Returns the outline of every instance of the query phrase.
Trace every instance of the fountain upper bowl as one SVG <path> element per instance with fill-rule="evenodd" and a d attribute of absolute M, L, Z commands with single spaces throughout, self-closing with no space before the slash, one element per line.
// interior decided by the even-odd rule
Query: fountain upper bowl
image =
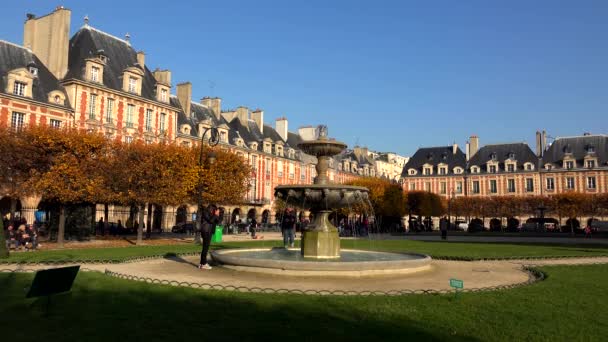
<path fill-rule="evenodd" d="M 369 191 L 366 187 L 331 184 L 311 184 L 309 185 L 280 185 L 275 188 L 275 196 L 287 202 L 287 204 L 317 210 L 327 210 L 351 207 L 351 206 L 369 201 Z"/>

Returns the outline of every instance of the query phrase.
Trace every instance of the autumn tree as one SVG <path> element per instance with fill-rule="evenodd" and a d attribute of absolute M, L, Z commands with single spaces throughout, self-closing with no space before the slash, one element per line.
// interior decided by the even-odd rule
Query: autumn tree
<path fill-rule="evenodd" d="M 44 128 L 28 128 L 23 131 L 17 132 L 0 125 L 0 195 L 7 196 L 11 199 L 10 212 L 10 217 L 14 219 L 18 199 L 23 196 L 31 195 L 35 190 L 25 185 L 32 175 L 33 170 L 46 169 L 50 163 L 49 157 L 45 152 L 44 146 L 37 146 L 32 144 L 29 137 L 36 134 L 37 131 L 44 130 Z"/>
<path fill-rule="evenodd" d="M 560 217 L 565 217 L 569 219 L 573 219 L 577 217 L 584 210 L 584 206 L 586 195 L 581 193 L 573 192 L 568 192 L 570 193 L 565 193 L 553 195 L 554 205 L 556 211 Z M 574 221 L 570 220 L 570 228 L 571 234 L 574 234 L 574 229 L 573 222 Z"/>
<path fill-rule="evenodd" d="M 203 193 L 203 202 L 226 205 L 242 203 L 245 195 L 248 190 L 251 173 L 251 167 L 245 163 L 243 159 L 235 154 L 215 147 L 213 148 L 207 148 L 208 152 L 203 157 L 203 163 L 199 168 L 198 161 L 200 150 L 196 148 L 189 149 L 190 157 L 195 162 L 190 166 L 197 170 L 198 179 L 194 188 L 190 193 L 190 200 L 196 204 L 201 189 Z M 215 156 L 215 160 L 212 164 L 207 160 L 212 152 Z"/>
<path fill-rule="evenodd" d="M 107 184 L 117 192 L 117 201 L 124 205 L 136 207 L 138 211 L 137 244 L 141 244 L 143 240 L 144 217 L 146 206 L 151 203 L 159 205 L 178 205 L 187 201 L 190 193 L 196 184 L 197 180 L 197 171 L 189 149 L 172 145 L 158 144 L 145 144 L 140 141 L 131 143 L 113 142 L 113 155 L 110 163 L 112 170 L 107 176 Z"/>
<path fill-rule="evenodd" d="M 45 155 L 49 159 L 49 163 L 31 171 L 31 176 L 23 186 L 32 189 L 43 196 L 47 200 L 59 203 L 58 247 L 63 247 L 65 230 L 66 208 L 69 204 L 95 203 L 107 188 L 102 174 L 99 170 L 99 165 L 105 162 L 109 145 L 107 139 L 102 135 L 69 128 L 63 129 L 58 129 L 46 127 L 29 128 L 24 135 L 35 150 L 43 150 Z"/>

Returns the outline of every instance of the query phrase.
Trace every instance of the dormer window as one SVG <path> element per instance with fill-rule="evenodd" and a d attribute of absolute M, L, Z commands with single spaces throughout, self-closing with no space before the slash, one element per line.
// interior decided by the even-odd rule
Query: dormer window
<path fill-rule="evenodd" d="M 426 175 L 431 175 L 432 173 L 432 168 L 430 167 L 425 167 L 423 171 L 423 174 Z"/>
<path fill-rule="evenodd" d="M 497 168 L 496 165 L 490 165 L 488 171 L 490 173 L 495 173 L 497 172 Z"/>
<path fill-rule="evenodd" d="M 35 66 L 30 66 L 29 68 L 29 72 L 35 77 L 39 76 L 38 75 L 38 68 L 34 67 Z"/>
<path fill-rule="evenodd" d="M 256 143 L 251 143 L 251 149 L 256 150 L 258 149 L 258 144 Z"/>
<path fill-rule="evenodd" d="M 137 79 L 133 77 L 129 77 L 128 90 L 128 91 L 132 93 L 136 93 L 137 91 Z"/>
<path fill-rule="evenodd" d="M 515 160 L 515 154 L 512 152 L 511 151 L 508 155 L 508 158 L 513 160 L 514 158 Z"/>
<path fill-rule="evenodd" d="M 457 174 L 461 174 L 463 171 L 463 169 L 459 167 L 455 167 L 457 168 L 454 168 L 454 173 Z"/>
<path fill-rule="evenodd" d="M 490 156 L 490 159 L 494 161 L 497 159 L 496 153 L 492 153 Z"/>
<path fill-rule="evenodd" d="M 551 170 L 553 169 L 553 165 L 551 164 L 546 164 L 545 167 L 546 170 Z"/>
<path fill-rule="evenodd" d="M 55 104 L 60 104 L 61 102 L 61 97 L 59 95 L 55 95 L 53 100 Z"/>
<path fill-rule="evenodd" d="M 471 173 L 478 173 L 480 172 L 480 168 L 476 166 L 472 166 L 474 167 L 471 167 Z"/>
<path fill-rule="evenodd" d="M 221 131 L 220 134 L 220 141 L 224 143 L 226 143 L 228 141 L 227 136 L 227 132 L 225 131 Z"/>
<path fill-rule="evenodd" d="M 526 171 L 530 171 L 534 170 L 534 165 L 531 163 L 526 163 L 524 166 L 524 167 Z"/>
<path fill-rule="evenodd" d="M 564 164 L 564 168 L 569 169 L 573 169 L 574 167 L 574 161 L 565 161 Z"/>
<path fill-rule="evenodd" d="M 447 173 L 447 167 L 440 167 L 439 170 L 439 174 L 442 175 L 446 175 Z"/>
<path fill-rule="evenodd" d="M 93 82 L 99 82 L 99 78 L 100 68 L 95 66 L 92 66 L 91 69 L 90 80 Z"/>
<path fill-rule="evenodd" d="M 513 164 L 507 164 L 507 172 L 514 172 L 515 170 L 515 165 Z"/>
<path fill-rule="evenodd" d="M 166 102 L 167 100 L 167 89 L 162 88 L 160 94 L 160 99 L 162 102 Z"/>
<path fill-rule="evenodd" d="M 590 168 L 594 168 L 596 167 L 596 163 L 594 159 L 589 159 L 591 160 L 586 160 L 586 167 L 592 169 Z"/>
<path fill-rule="evenodd" d="M 591 145 L 588 145 L 586 148 L 586 152 L 589 154 L 595 153 L 595 147 Z"/>
<path fill-rule="evenodd" d="M 27 85 L 28 84 L 16 81 L 15 80 L 13 90 L 13 94 L 20 96 L 25 96 L 26 92 Z"/>

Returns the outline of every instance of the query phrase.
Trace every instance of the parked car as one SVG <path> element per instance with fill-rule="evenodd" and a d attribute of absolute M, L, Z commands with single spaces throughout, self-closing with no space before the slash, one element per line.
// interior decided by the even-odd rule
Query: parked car
<path fill-rule="evenodd" d="M 541 232 L 545 231 L 550 232 L 559 232 L 559 223 L 557 219 L 553 218 L 529 218 L 526 223 L 522 225 L 522 231 L 527 232 Z"/>
<path fill-rule="evenodd" d="M 189 221 L 187 222 L 183 222 L 179 223 L 172 227 L 171 231 L 172 233 L 176 233 L 185 234 L 183 233 L 189 234 L 193 234 L 195 225 L 195 221 Z"/>
<path fill-rule="evenodd" d="M 608 221 L 606 221 L 592 220 L 590 224 L 591 228 L 594 232 L 608 232 Z"/>

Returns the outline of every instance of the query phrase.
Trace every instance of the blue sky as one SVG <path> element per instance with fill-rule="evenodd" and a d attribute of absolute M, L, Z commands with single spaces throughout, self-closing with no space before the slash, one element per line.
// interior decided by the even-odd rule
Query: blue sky
<path fill-rule="evenodd" d="M 470 134 L 478 134 L 481 144 L 527 140 L 533 149 L 535 130 L 545 128 L 552 137 L 608 132 L 608 0 L 561 1 L 557 0 L 429 1 L 216 1 L 42 1 L 3 1 L 0 39 L 21 43 L 25 13 L 44 15 L 60 4 L 72 10 L 72 32 L 82 25 L 84 14 L 88 15 L 92 26 L 121 37 L 129 31 L 134 48 L 147 52 L 146 64 L 153 69 L 157 67 L 172 69 L 174 83 L 192 81 L 194 100 L 210 95 L 223 97 L 223 108 L 234 108 L 241 105 L 265 109 L 265 121 L 273 124 L 276 117 L 287 116 L 291 131 L 302 125 L 328 124 L 330 135 L 352 146 L 357 142 L 372 149 L 412 155 L 419 146 L 463 145 Z"/>

